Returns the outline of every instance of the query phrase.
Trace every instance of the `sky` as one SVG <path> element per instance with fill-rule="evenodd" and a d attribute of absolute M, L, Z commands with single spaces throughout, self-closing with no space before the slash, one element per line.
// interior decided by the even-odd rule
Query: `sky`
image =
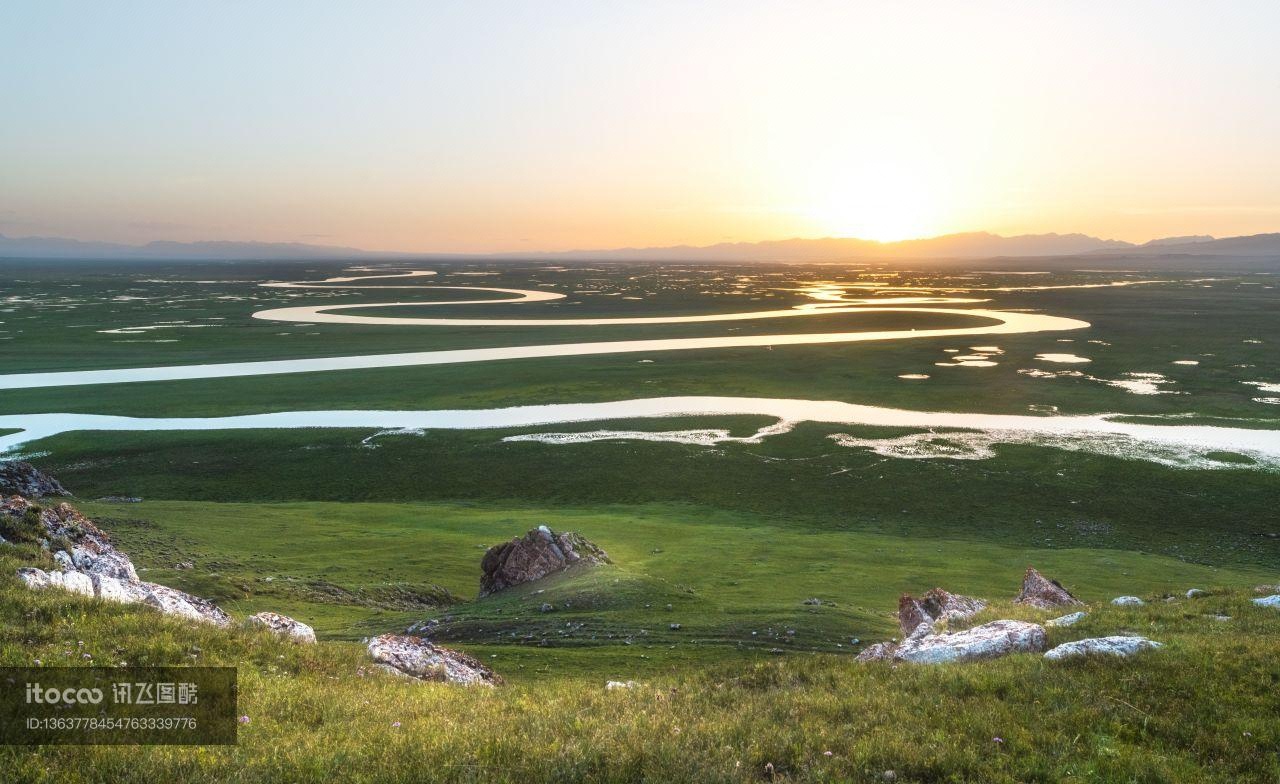
<path fill-rule="evenodd" d="M 971 2 L 633 2 L 391 2 L 64 2 L 0 3 L 0 234 L 124 242 L 222 240 L 294 241 L 390 250 L 472 252 L 651 246 L 825 236 L 890 240 L 981 229 L 1002 234 L 1077 232 L 1133 241 L 1184 234 L 1238 235 L 1280 230 L 1280 2 L 1091 1 Z"/>

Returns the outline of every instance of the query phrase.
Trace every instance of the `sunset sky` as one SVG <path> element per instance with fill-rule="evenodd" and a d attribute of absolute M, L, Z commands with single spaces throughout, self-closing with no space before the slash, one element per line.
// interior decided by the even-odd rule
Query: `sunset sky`
<path fill-rule="evenodd" d="M 123 241 L 227 239 L 310 242 L 396 250 L 489 251 L 693 244 L 828 235 L 888 240 L 974 230 L 1003 233 L 1078 232 L 1136 241 L 1181 233 L 1228 235 L 1280 231 L 1280 2 L 706 2 L 272 2 L 14 2 L 0 6 L 0 66 L 4 119 L 0 126 L 0 233 Z"/>

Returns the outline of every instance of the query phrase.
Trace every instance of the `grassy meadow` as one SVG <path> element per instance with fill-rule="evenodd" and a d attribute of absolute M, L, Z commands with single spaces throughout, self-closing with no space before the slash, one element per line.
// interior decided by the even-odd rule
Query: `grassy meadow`
<path fill-rule="evenodd" d="M 807 423 L 759 442 L 706 446 L 638 441 L 556 444 L 502 440 L 540 431 L 723 429 L 745 437 L 773 420 L 742 415 L 383 435 L 352 429 L 62 433 L 19 449 L 65 484 L 150 580 L 208 597 L 239 618 L 269 609 L 314 625 L 321 644 L 299 647 L 246 628 L 228 632 L 189 626 L 143 609 L 20 589 L 13 570 L 46 557 L 30 548 L 0 547 L 0 663 L 225 664 L 239 667 L 244 724 L 236 748 L 0 748 L 4 781 L 530 781 L 1273 782 L 1280 780 L 1279 613 L 1252 605 L 1253 586 L 1280 581 L 1277 474 L 1248 464 L 1212 471 L 1030 444 L 999 444 L 986 459 L 901 459 L 838 445 L 831 436 L 893 437 L 910 431 Z M 1019 414 L 1123 413 L 1173 423 L 1277 429 L 1280 413 L 1251 382 L 1280 383 L 1274 275 L 1259 265 L 1180 261 L 1154 272 L 1123 260 L 985 261 L 982 273 L 935 265 L 907 271 L 819 265 L 552 265 L 427 261 L 403 267 L 439 270 L 429 285 L 547 288 L 570 295 L 553 303 L 406 308 L 401 315 L 556 317 L 677 315 L 784 308 L 810 301 L 796 289 L 833 282 L 929 287 L 940 294 L 1090 321 L 1078 332 L 584 357 L 172 382 L 0 391 L 0 415 L 55 412 L 196 417 L 297 410 L 476 408 L 682 395 L 809 398 L 912 409 Z M 0 295 L 0 358 L 7 373 L 221 362 L 595 340 L 961 326 L 967 317 L 890 313 L 706 324 L 537 329 L 287 324 L 251 319 L 252 311 L 293 305 L 439 299 L 444 292 L 266 289 L 257 283 L 351 274 L 345 263 L 0 264 L 11 277 Z M 923 667 L 854 664 L 858 649 L 896 635 L 896 598 L 937 586 L 995 602 L 975 621 L 1053 616 L 1009 605 L 1029 564 L 1059 579 L 1092 607 L 1083 624 L 1049 631 L 1051 644 L 1102 634 L 1141 633 L 1167 645 L 1131 660 L 1051 662 L 1029 655 L 970 665 Z M 567 574 L 476 600 L 483 549 L 542 525 L 580 532 L 610 552 L 615 565 Z M 509 682 L 493 691 L 404 682 L 370 667 L 360 639 L 426 622 L 432 638 L 480 657 Z M 1165 394 L 1139 395 L 1108 383 L 1135 372 L 1162 373 Z M 938 367 L 956 353 L 997 344 L 996 367 Z M 1035 359 L 1038 353 L 1085 354 L 1088 365 L 1059 365 Z M 1024 290 L 1151 279 L 1160 282 L 1120 287 Z M 1120 593 L 1147 597 L 1144 608 L 1110 607 Z M 638 689 L 605 692 L 607 679 L 641 681 Z M 1046 379 L 1024 370 L 1088 372 Z M 1181 599 L 1189 587 L 1213 589 L 1207 598 Z"/>

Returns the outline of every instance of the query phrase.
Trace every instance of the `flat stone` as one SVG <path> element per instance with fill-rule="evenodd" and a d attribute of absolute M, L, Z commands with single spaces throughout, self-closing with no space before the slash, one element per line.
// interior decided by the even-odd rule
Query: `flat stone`
<path fill-rule="evenodd" d="M 1012 653 L 1044 651 L 1046 643 L 1044 628 L 1037 624 L 1011 620 L 999 620 L 966 630 L 944 634 L 932 634 L 929 625 L 923 625 L 897 647 L 893 655 L 894 660 L 925 664 L 969 661 L 1001 657 Z M 919 632 L 928 629 L 926 633 Z"/>
<path fill-rule="evenodd" d="M 1044 625 L 1054 627 L 1068 627 L 1077 623 L 1087 617 L 1087 612 L 1079 611 L 1047 621 Z"/>
<path fill-rule="evenodd" d="M 397 674 L 422 680 L 472 685 L 492 686 L 502 683 L 502 679 L 479 661 L 468 655 L 434 645 L 424 638 L 404 635 L 384 634 L 370 641 L 367 650 L 373 660 L 385 669 Z"/>
<path fill-rule="evenodd" d="M 1141 651 L 1159 648 L 1163 644 L 1138 636 L 1110 636 L 1098 638 L 1090 638 L 1062 644 L 1055 647 L 1045 653 L 1045 658 L 1055 660 L 1084 656 L 1092 656 L 1099 655 L 1125 657 L 1131 656 Z"/>
<path fill-rule="evenodd" d="M 1146 603 L 1139 597 L 1126 595 L 1117 597 L 1111 600 L 1111 605 L 1124 606 L 1141 606 Z"/>

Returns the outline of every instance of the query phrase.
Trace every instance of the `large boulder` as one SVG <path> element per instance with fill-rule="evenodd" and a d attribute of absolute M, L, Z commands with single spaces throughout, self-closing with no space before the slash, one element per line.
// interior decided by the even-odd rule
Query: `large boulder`
<path fill-rule="evenodd" d="M 0 461 L 0 495 L 14 494 L 30 498 L 38 498 L 50 496 L 67 496 L 71 495 L 56 479 L 42 472 L 29 463 L 20 461 Z"/>
<path fill-rule="evenodd" d="M 1082 656 L 1103 655 L 1125 657 L 1133 655 L 1144 650 L 1159 648 L 1163 644 L 1138 636 L 1108 636 L 1108 637 L 1084 639 L 1059 645 L 1045 653 L 1045 659 L 1057 660 Z"/>
<path fill-rule="evenodd" d="M 303 643 L 316 643 L 316 638 L 313 628 L 306 624 L 284 615 L 272 612 L 261 612 L 251 616 L 248 620 L 251 624 L 262 626 L 279 635 L 284 636 Z"/>
<path fill-rule="evenodd" d="M 893 655 L 894 660 L 927 664 L 968 661 L 995 658 L 1014 653 L 1043 651 L 1047 643 L 1044 628 L 1037 624 L 1011 620 L 999 620 L 961 631 L 944 634 L 932 634 L 930 625 L 923 624 L 897 647 Z"/>
<path fill-rule="evenodd" d="M 1045 577 L 1032 567 L 1026 570 L 1021 590 L 1013 602 L 1043 609 L 1053 609 L 1058 607 L 1084 605 L 1072 595 L 1057 581 Z"/>
<path fill-rule="evenodd" d="M 483 557 L 479 596 L 483 597 L 510 587 L 537 580 L 573 566 L 585 566 L 611 563 L 606 552 L 577 533 L 571 532 L 556 533 L 544 525 L 508 542 L 489 548 Z"/>
<path fill-rule="evenodd" d="M 941 620 L 953 621 L 966 619 L 986 608 L 987 604 L 984 600 L 971 597 L 954 594 L 940 588 L 934 588 L 925 593 L 923 597 L 917 598 L 904 594 L 900 597 L 898 614 L 901 631 L 905 635 L 909 635 L 919 626 L 924 623 L 933 624 Z"/>
<path fill-rule="evenodd" d="M 434 645 L 424 638 L 397 634 L 385 634 L 371 640 L 368 645 L 368 653 L 378 665 L 393 673 L 422 680 L 473 685 L 493 686 L 502 683 L 502 679 L 483 664 L 471 656 Z"/>
<path fill-rule="evenodd" d="M 1139 597 L 1130 595 L 1124 595 L 1112 599 L 1110 604 L 1118 606 L 1141 606 L 1146 603 Z"/>

